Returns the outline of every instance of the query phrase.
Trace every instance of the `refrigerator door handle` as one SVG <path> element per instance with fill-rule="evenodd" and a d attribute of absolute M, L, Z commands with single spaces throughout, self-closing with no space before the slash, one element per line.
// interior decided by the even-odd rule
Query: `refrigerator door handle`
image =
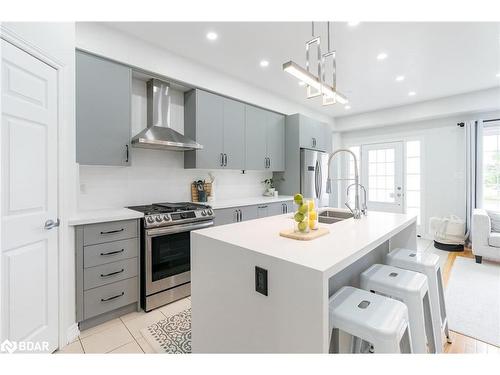
<path fill-rule="evenodd" d="M 318 197 L 316 198 L 321 199 L 322 195 L 322 189 L 323 183 L 322 179 L 323 175 L 321 163 L 318 160 Z"/>
<path fill-rule="evenodd" d="M 315 171 L 315 188 L 316 198 L 320 199 L 319 198 L 319 192 L 318 188 L 319 180 L 319 164 L 318 160 L 316 160 Z"/>

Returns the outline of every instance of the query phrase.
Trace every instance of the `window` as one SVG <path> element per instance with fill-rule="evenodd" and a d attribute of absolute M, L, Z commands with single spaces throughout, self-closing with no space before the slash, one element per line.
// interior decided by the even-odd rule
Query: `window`
<path fill-rule="evenodd" d="M 406 142 L 406 193 L 406 213 L 417 215 L 417 225 L 420 225 L 421 219 L 421 166 L 420 168 L 421 160 L 421 142 L 417 140 Z"/>
<path fill-rule="evenodd" d="M 500 211 L 500 126 L 489 126 L 484 128 L 483 136 L 482 169 L 482 185 L 483 189 L 482 194 L 483 198 L 482 207 L 489 210 Z"/>
<path fill-rule="evenodd" d="M 395 173 L 395 154 L 393 148 L 382 148 L 374 150 L 368 150 L 368 200 L 374 202 L 394 203 L 395 199 L 394 189 Z"/>

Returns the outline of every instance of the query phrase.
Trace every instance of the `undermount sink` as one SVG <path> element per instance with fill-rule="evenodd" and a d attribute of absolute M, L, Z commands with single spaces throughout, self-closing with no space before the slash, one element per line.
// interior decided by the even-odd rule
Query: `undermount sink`
<path fill-rule="evenodd" d="M 353 214 L 349 211 L 343 210 L 327 209 L 322 211 L 320 211 L 318 216 L 318 220 L 320 223 L 331 224 L 347 219 L 352 218 Z"/>

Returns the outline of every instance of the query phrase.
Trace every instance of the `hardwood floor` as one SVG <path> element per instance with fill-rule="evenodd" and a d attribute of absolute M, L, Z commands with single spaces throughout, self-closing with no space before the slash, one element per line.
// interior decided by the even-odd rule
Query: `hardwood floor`
<path fill-rule="evenodd" d="M 475 353 L 488 354 L 500 354 L 500 347 L 495 346 L 478 340 L 461 334 L 456 332 L 451 331 L 450 333 L 452 340 L 452 344 L 445 343 L 444 352 L 452 354 L 471 354 Z M 474 257 L 470 249 L 467 249 L 462 252 L 450 252 L 443 269 L 443 281 L 445 286 L 447 285 L 453 265 L 457 257 L 475 258 Z"/>

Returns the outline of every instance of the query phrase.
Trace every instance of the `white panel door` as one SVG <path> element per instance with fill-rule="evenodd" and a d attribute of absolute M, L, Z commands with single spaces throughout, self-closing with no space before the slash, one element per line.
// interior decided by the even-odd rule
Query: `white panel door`
<path fill-rule="evenodd" d="M 46 229 L 44 224 L 49 220 L 56 220 L 58 215 L 57 198 L 57 128 L 58 124 L 57 97 L 57 73 L 55 69 L 2 39 L 1 89 L 2 101 L 1 146 L 2 153 L 1 164 L 2 190 L 1 221 L 2 229 L 1 260 L 2 335 L 0 342 L 6 339 L 17 342 L 32 342 L 43 351 L 54 351 L 58 344 L 58 228 Z"/>
<path fill-rule="evenodd" d="M 404 212 L 403 166 L 403 142 L 390 142 L 392 143 L 361 145 L 362 161 L 361 180 L 367 191 L 367 205 L 369 210 L 402 213 Z"/>

